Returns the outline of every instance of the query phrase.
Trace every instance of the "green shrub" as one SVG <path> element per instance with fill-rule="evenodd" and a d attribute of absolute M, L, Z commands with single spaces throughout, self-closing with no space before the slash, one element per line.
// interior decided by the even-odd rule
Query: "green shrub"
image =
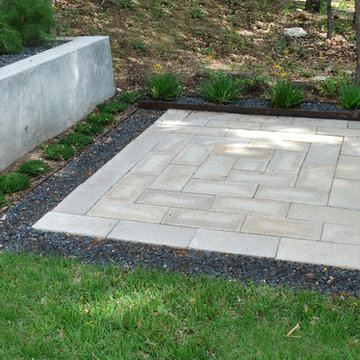
<path fill-rule="evenodd" d="M 199 92 L 202 97 L 207 100 L 211 102 L 215 102 L 225 104 L 233 103 L 237 101 L 242 90 L 237 81 L 230 76 L 222 73 L 215 75 L 210 75 L 209 79 L 205 80 L 202 84 Z"/>
<path fill-rule="evenodd" d="M 273 106 L 280 108 L 291 108 L 301 103 L 304 97 L 304 91 L 298 88 L 293 86 L 290 82 L 277 82 L 275 86 L 271 87 L 268 93 L 268 97 Z"/>
<path fill-rule="evenodd" d="M 148 95 L 152 98 L 157 100 L 161 100 L 170 101 L 175 100 L 182 94 L 183 88 L 179 79 L 174 75 L 170 73 L 155 73 L 146 78 L 146 91 Z"/>
<path fill-rule="evenodd" d="M 40 45 L 49 41 L 49 39 L 53 39 L 52 30 L 55 26 L 54 15 L 51 2 L 50 0 L 0 0 L 0 8 L 6 16 L 9 24 L 14 30 L 18 31 L 21 36 L 24 46 Z"/>
<path fill-rule="evenodd" d="M 92 135 L 96 135 L 102 133 L 104 130 L 104 128 L 100 125 L 92 123 L 93 124 L 82 124 L 78 125 L 75 129 L 75 132 L 78 133 L 85 135 L 91 136 Z"/>
<path fill-rule="evenodd" d="M 32 160 L 24 162 L 18 167 L 17 172 L 28 175 L 29 176 L 34 176 L 45 175 L 50 171 L 51 167 L 47 164 L 44 162 L 40 160 Z"/>
<path fill-rule="evenodd" d="M 23 45 L 20 33 L 16 30 L 11 27 L 2 11 L 0 9 L 0 54 L 4 54 L 17 53 L 21 52 L 23 48 Z"/>
<path fill-rule="evenodd" d="M 0 191 L 6 194 L 10 194 L 15 192 L 24 190 L 30 186 L 30 181 L 27 175 L 26 174 L 16 173 L 11 173 L 9 174 L 0 176 Z"/>
<path fill-rule="evenodd" d="M 50 145 L 44 149 L 43 155 L 46 159 L 50 159 L 58 161 L 70 159 L 73 156 L 75 152 L 73 148 L 69 145 L 61 144 L 53 144 L 55 145 Z"/>
<path fill-rule="evenodd" d="M 0 208 L 5 207 L 8 203 L 2 191 L 0 191 Z"/>
<path fill-rule="evenodd" d="M 79 133 L 71 133 L 65 137 L 59 138 L 57 142 L 59 144 L 72 145 L 76 146 L 77 150 L 81 151 L 85 149 L 87 145 L 91 144 L 94 140 L 94 138 L 90 136 Z"/>
<path fill-rule="evenodd" d="M 102 125 L 100 126 L 105 126 L 113 122 L 115 119 L 113 115 L 106 113 L 96 113 L 89 115 L 86 119 L 87 122 L 93 124 Z"/>
<path fill-rule="evenodd" d="M 352 83 L 348 84 L 342 84 L 339 89 L 339 95 L 338 102 L 340 106 L 344 108 L 349 110 L 352 109 L 359 109 L 360 107 L 360 87 L 359 87 Z"/>

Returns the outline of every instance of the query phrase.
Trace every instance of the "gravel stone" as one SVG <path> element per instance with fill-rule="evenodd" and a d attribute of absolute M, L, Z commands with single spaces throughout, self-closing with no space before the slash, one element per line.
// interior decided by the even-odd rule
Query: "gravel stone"
<path fill-rule="evenodd" d="M 54 207 L 73 190 L 113 157 L 132 140 L 158 119 L 162 112 L 139 110 L 101 138 L 63 168 L 27 194 L 16 204 L 0 215 L 0 250 L 16 252 L 33 252 L 58 256 L 75 257 L 87 263 L 115 264 L 121 267 L 141 267 L 176 271 L 197 275 L 203 273 L 213 277 L 223 277 L 243 282 L 265 283 L 277 287 L 288 286 L 295 289 L 314 289 L 324 293 L 336 293 L 342 295 L 360 296 L 360 272 L 354 270 L 286 262 L 269 259 L 191 250 L 182 250 L 136 243 L 97 239 L 60 233 L 47 233 L 34 230 L 31 226 L 46 213 Z"/>

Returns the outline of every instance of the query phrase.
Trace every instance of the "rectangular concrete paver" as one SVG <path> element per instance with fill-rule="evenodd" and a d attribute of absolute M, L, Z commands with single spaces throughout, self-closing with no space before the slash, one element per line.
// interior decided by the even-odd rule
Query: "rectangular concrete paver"
<path fill-rule="evenodd" d="M 198 168 L 193 166 L 175 165 L 170 165 L 164 170 L 150 186 L 149 188 L 153 189 L 169 191 L 180 191 L 186 184 L 194 174 Z"/>
<path fill-rule="evenodd" d="M 255 195 L 255 197 L 260 199 L 279 200 L 291 202 L 318 205 L 326 205 L 328 200 L 329 193 L 326 191 L 308 189 L 304 189 L 291 187 L 274 187 L 270 186 L 260 185 L 260 186 Z"/>
<path fill-rule="evenodd" d="M 279 238 L 259 235 L 245 234 L 231 232 L 212 230 L 207 230 L 199 229 L 191 242 L 189 247 L 197 250 L 214 251 L 226 253 L 243 254 L 243 255 L 267 257 L 275 257 L 278 244 Z"/>
<path fill-rule="evenodd" d="M 224 180 L 229 174 L 236 162 L 236 158 L 218 155 L 212 155 L 206 159 L 196 172 L 193 177 L 201 179 L 218 180 Z"/>
<path fill-rule="evenodd" d="M 329 264 L 336 266 L 350 268 L 360 268 L 360 246 L 355 246 L 351 245 L 328 243 L 315 241 L 286 238 L 282 238 L 280 241 L 279 248 L 277 254 L 276 259 L 283 260 L 318 264 L 323 265 Z"/>
<path fill-rule="evenodd" d="M 305 160 L 305 164 L 309 165 L 320 166 L 336 166 L 341 148 L 341 144 L 332 144 L 312 143 L 310 148 Z"/>
<path fill-rule="evenodd" d="M 360 180 L 360 156 L 340 156 L 335 176 L 339 178 L 356 180 Z"/>
<path fill-rule="evenodd" d="M 140 196 L 136 202 L 140 204 L 158 205 L 172 207 L 177 207 L 191 209 L 208 209 L 212 203 L 215 197 L 214 195 L 194 194 L 182 192 L 175 192 L 152 190 L 147 190 Z"/>
<path fill-rule="evenodd" d="M 182 122 L 190 113 L 190 111 L 184 110 L 170 109 L 161 116 L 156 122 L 156 124 L 167 125 L 175 125 L 175 126 Z"/>
<path fill-rule="evenodd" d="M 192 139 L 192 136 L 190 135 L 173 134 L 169 134 L 152 149 L 152 151 L 157 152 L 163 152 L 167 154 L 176 154 L 181 150 L 182 150 L 187 143 Z"/>
<path fill-rule="evenodd" d="M 198 166 L 202 164 L 202 163 L 207 157 L 213 149 L 215 147 L 212 145 L 205 145 L 190 143 L 178 154 L 172 162 L 174 164 L 181 165 L 194 166 Z"/>
<path fill-rule="evenodd" d="M 284 237 L 292 237 L 304 239 L 316 240 L 320 240 L 322 229 L 322 223 L 314 223 L 290 220 L 286 219 L 285 220 L 273 219 L 266 218 L 253 216 L 248 216 L 245 221 L 243 226 L 240 232 L 247 233 L 266 235 Z"/>
<path fill-rule="evenodd" d="M 173 154 L 164 153 L 150 152 L 134 167 L 132 171 L 139 174 L 155 175 L 159 175 L 169 163 L 170 163 L 174 156 Z"/>
<path fill-rule="evenodd" d="M 268 131 L 285 132 L 307 134 L 315 134 L 317 128 L 316 126 L 302 125 L 298 125 L 296 126 L 291 124 L 287 125 L 285 124 L 267 123 L 263 123 L 263 124 L 260 129 L 261 130 Z"/>
<path fill-rule="evenodd" d="M 257 199 L 253 199 L 231 196 L 218 196 L 214 201 L 210 209 L 214 211 L 218 211 L 226 213 L 253 214 L 260 214 L 267 215 L 273 217 L 284 218 L 288 210 L 290 203 L 279 201 Z"/>
<path fill-rule="evenodd" d="M 157 224 L 152 224 L 143 222 L 121 221 L 119 223 L 108 236 L 110 239 L 119 240 L 131 241 L 157 245 L 164 245 L 173 247 L 184 248 L 188 247 L 196 231 L 195 229 Z"/>
<path fill-rule="evenodd" d="M 329 242 L 348 244 L 360 246 L 360 225 L 351 225 L 335 224 L 325 223 L 322 236 L 322 241 Z"/>
<path fill-rule="evenodd" d="M 118 222 L 117 220 L 70 214 L 66 214 L 54 212 L 49 212 L 36 223 L 32 226 L 37 230 L 68 233 L 94 237 L 105 238 Z"/>
<path fill-rule="evenodd" d="M 324 166 L 312 165 L 304 164 L 300 172 L 299 171 L 298 179 L 296 183 L 296 187 L 306 189 L 311 189 L 323 191 L 330 191 L 332 185 L 333 179 L 335 172 L 335 166 Z"/>
<path fill-rule="evenodd" d="M 169 224 L 201 228 L 221 230 L 232 231 L 238 232 L 246 215 L 231 214 L 227 214 L 224 217 L 224 213 L 217 212 L 211 211 L 207 211 L 184 209 L 170 209 L 164 220 L 164 223 Z"/>
<path fill-rule="evenodd" d="M 360 138 L 352 137 L 345 137 L 343 147 L 341 153 L 344 155 L 356 156 L 360 156 Z"/>
<path fill-rule="evenodd" d="M 314 221 L 327 222 L 331 223 L 351 225 L 360 223 L 360 211 L 346 209 L 333 207 L 323 206 L 319 206 L 300 204 L 292 204 L 288 214 L 288 218 L 305 220 Z"/>
<path fill-rule="evenodd" d="M 278 186 L 291 186 L 295 184 L 297 178 L 296 175 L 282 174 L 271 173 L 250 171 L 238 170 L 232 170 L 229 175 L 226 181 L 244 183 L 248 183 Z"/>
<path fill-rule="evenodd" d="M 241 121 L 238 119 L 232 119 L 234 118 L 226 119 L 222 119 L 216 118 L 218 119 L 213 119 L 208 122 L 206 126 L 209 127 L 221 128 L 238 129 L 252 129 L 256 130 L 259 129 L 262 124 L 261 122 L 249 121 Z"/>
<path fill-rule="evenodd" d="M 349 209 L 353 209 L 360 210 L 360 181 L 341 179 L 336 179 L 335 177 L 330 195 L 329 206 L 331 206 Z"/>
<path fill-rule="evenodd" d="M 242 184 L 220 181 L 209 180 L 195 179 L 191 179 L 182 191 L 189 192 L 206 194 L 223 195 L 235 195 L 245 197 L 253 197 L 257 188 L 257 184 L 247 183 Z"/>
<path fill-rule="evenodd" d="M 271 161 L 268 168 L 268 172 L 275 172 L 291 174 L 298 174 L 299 171 L 304 159 L 305 153 L 282 151 L 277 151 Z"/>

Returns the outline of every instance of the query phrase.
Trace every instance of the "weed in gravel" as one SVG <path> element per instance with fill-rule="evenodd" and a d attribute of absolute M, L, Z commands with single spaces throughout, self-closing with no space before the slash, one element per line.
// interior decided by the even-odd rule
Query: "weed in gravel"
<path fill-rule="evenodd" d="M 342 84 L 339 88 L 339 95 L 338 102 L 341 107 L 347 109 L 347 110 L 354 109 L 359 109 L 360 107 L 360 87 L 352 83 L 348 84 Z"/>
<path fill-rule="evenodd" d="M 46 147 L 43 153 L 43 156 L 47 159 L 55 160 L 57 161 L 66 160 L 70 158 L 75 154 L 75 150 L 69 145 L 61 144 L 53 144 L 55 145 L 50 145 Z"/>
<path fill-rule="evenodd" d="M 151 75 L 146 78 L 146 92 L 152 99 L 170 101 L 175 100 L 181 95 L 183 91 L 183 87 L 181 85 L 181 81 L 173 74 L 166 72 L 156 73 Z"/>
<path fill-rule="evenodd" d="M 34 176 L 45 175 L 50 171 L 51 167 L 47 164 L 44 162 L 40 160 L 32 160 L 24 162 L 18 167 L 17 172 L 25 174 L 29 176 Z"/>
<path fill-rule="evenodd" d="M 8 203 L 2 191 L 0 191 L 0 210 L 3 206 L 4 208 Z"/>
<path fill-rule="evenodd" d="M 270 101 L 272 105 L 278 108 L 286 108 L 286 109 L 294 107 L 300 104 L 304 97 L 304 91 L 288 82 L 278 82 L 272 87 L 271 87 L 267 94 Z"/>
<path fill-rule="evenodd" d="M 89 124 L 81 124 L 79 125 L 75 128 L 75 132 L 78 133 L 85 135 L 91 136 L 93 135 L 97 135 L 103 132 L 104 130 L 103 126 L 93 123 Z"/>
<path fill-rule="evenodd" d="M 239 98 L 239 96 L 243 89 L 235 79 L 228 75 L 221 73 L 215 75 L 211 74 L 207 80 L 203 81 L 199 91 L 200 95 L 205 99 L 211 102 L 215 102 L 223 104 L 227 104 L 236 102 Z"/>
<path fill-rule="evenodd" d="M 115 121 L 115 119 L 113 115 L 108 113 L 94 113 L 90 115 L 86 118 L 87 123 L 96 124 L 101 126 L 105 126 Z"/>
<path fill-rule="evenodd" d="M 64 137 L 62 137 L 57 140 L 58 145 L 59 144 L 72 145 L 76 146 L 77 150 L 80 151 L 84 150 L 87 145 L 91 144 L 94 140 L 95 139 L 91 136 L 86 135 L 79 133 L 72 133 Z"/>
<path fill-rule="evenodd" d="M 0 176 L 0 191 L 6 194 L 10 194 L 15 192 L 24 190 L 30 186 L 30 181 L 27 175 L 26 174 L 16 173 L 11 173 L 9 174 Z"/>

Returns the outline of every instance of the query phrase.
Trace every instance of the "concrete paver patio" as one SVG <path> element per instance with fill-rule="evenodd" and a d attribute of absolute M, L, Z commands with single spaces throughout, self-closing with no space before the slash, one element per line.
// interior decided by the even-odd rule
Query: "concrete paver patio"
<path fill-rule="evenodd" d="M 263 257 L 360 269 L 360 123 L 349 121 L 276 117 L 169 110 L 155 123 L 33 226 L 38 230 L 65 232 L 112 239 Z"/>

